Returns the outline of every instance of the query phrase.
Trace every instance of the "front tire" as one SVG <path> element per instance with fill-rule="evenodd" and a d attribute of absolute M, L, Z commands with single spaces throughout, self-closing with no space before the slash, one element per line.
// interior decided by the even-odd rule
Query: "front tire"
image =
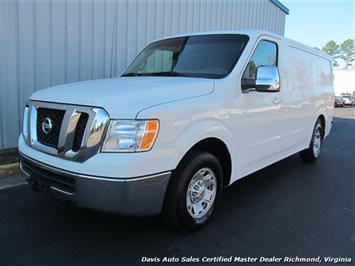
<path fill-rule="evenodd" d="M 163 219 L 171 226 L 181 231 L 191 231 L 199 229 L 207 223 L 215 211 L 217 203 L 219 202 L 222 193 L 223 183 L 223 173 L 221 165 L 219 161 L 213 154 L 202 151 L 193 151 L 182 161 L 172 175 L 168 188 L 162 212 Z"/>
<path fill-rule="evenodd" d="M 320 155 L 321 150 L 323 142 L 324 133 L 324 129 L 320 120 L 318 119 L 314 128 L 311 141 L 309 147 L 306 149 L 300 152 L 300 156 L 304 162 L 315 162 L 318 158 Z"/>

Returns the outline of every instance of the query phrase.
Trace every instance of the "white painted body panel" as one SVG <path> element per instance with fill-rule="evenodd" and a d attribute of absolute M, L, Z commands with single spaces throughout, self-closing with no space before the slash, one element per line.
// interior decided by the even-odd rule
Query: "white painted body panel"
<path fill-rule="evenodd" d="M 249 35 L 250 39 L 234 70 L 224 79 L 210 79 L 167 77 L 130 77 L 73 84 L 51 88 L 34 94 L 30 99 L 104 107 L 111 118 L 130 119 L 148 119 L 155 118 L 160 120 L 160 128 L 158 137 L 151 151 L 140 153 L 98 153 L 83 163 L 73 162 L 37 151 L 26 145 L 21 136 L 19 142 L 19 151 L 32 158 L 56 167 L 83 174 L 112 177 L 131 177 L 147 175 L 175 169 L 180 161 L 190 148 L 200 141 L 207 138 L 218 138 L 226 144 L 232 159 L 231 184 L 238 179 L 295 153 L 308 147 L 315 122 L 320 115 L 324 115 L 327 136 L 331 130 L 334 99 L 332 80 L 331 60 L 322 53 L 275 34 L 261 31 L 234 32 Z M 281 89 L 279 93 L 269 93 L 251 92 L 246 94 L 241 92 L 241 77 L 245 67 L 257 44 L 262 39 L 272 40 L 278 44 L 279 52 L 278 66 L 281 80 Z"/>
<path fill-rule="evenodd" d="M 171 102 L 179 100 L 208 94 L 213 91 L 213 80 L 196 78 L 181 78 L 177 79 L 173 77 L 124 77 L 120 78 L 93 80 L 66 84 L 53 87 L 36 92 L 31 96 L 31 100 L 65 103 L 69 104 L 102 107 L 109 113 L 111 118 L 120 119 L 135 119 L 138 110 L 166 102 Z"/>

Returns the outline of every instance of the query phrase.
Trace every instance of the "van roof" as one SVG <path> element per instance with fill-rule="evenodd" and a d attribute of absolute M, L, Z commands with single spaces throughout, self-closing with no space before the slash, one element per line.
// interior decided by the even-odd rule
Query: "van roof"
<path fill-rule="evenodd" d="M 269 31 L 253 29 L 243 29 L 241 30 L 224 30 L 200 32 L 185 33 L 173 35 L 162 38 L 156 40 L 154 41 L 179 37 L 183 37 L 203 35 L 227 34 L 242 34 L 247 35 L 250 37 L 258 38 L 259 36 L 266 35 L 282 40 L 288 42 L 290 46 L 294 46 L 295 47 L 328 59 L 329 60 L 331 60 L 331 57 L 326 53 L 318 49 L 309 46 L 291 39 L 285 37 L 281 35 Z"/>

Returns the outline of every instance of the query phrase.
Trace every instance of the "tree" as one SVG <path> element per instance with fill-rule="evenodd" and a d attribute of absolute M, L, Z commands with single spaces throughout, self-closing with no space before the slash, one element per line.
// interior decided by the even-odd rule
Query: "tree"
<path fill-rule="evenodd" d="M 326 52 L 327 53 L 331 56 L 333 60 L 333 64 L 334 66 L 338 66 L 339 65 L 337 61 L 335 60 L 339 57 L 340 47 L 335 41 L 331 40 L 332 41 L 327 42 L 323 48 L 322 47 L 322 51 Z"/>
<path fill-rule="evenodd" d="M 346 69 L 351 66 L 353 61 L 355 61 L 355 51 L 354 40 L 352 39 L 347 39 L 340 45 L 339 58 L 343 60 L 345 62 L 345 66 L 344 69 Z"/>

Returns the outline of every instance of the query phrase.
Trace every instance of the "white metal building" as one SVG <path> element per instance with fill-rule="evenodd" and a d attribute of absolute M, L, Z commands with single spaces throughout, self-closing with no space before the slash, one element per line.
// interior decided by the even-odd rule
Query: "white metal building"
<path fill-rule="evenodd" d="M 264 29 L 284 35 L 285 19 L 288 9 L 276 0 L 112 0 L 0 0 L 0 149 L 17 147 L 17 139 L 20 132 L 22 111 L 27 99 L 34 91 L 58 84 L 90 79 L 119 76 L 126 66 L 147 43 L 157 38 L 178 33 L 214 30 L 233 30 L 245 28 Z"/>
<path fill-rule="evenodd" d="M 339 96 L 343 93 L 347 93 L 355 96 L 355 70 L 334 70 L 334 85 L 335 95 Z"/>

